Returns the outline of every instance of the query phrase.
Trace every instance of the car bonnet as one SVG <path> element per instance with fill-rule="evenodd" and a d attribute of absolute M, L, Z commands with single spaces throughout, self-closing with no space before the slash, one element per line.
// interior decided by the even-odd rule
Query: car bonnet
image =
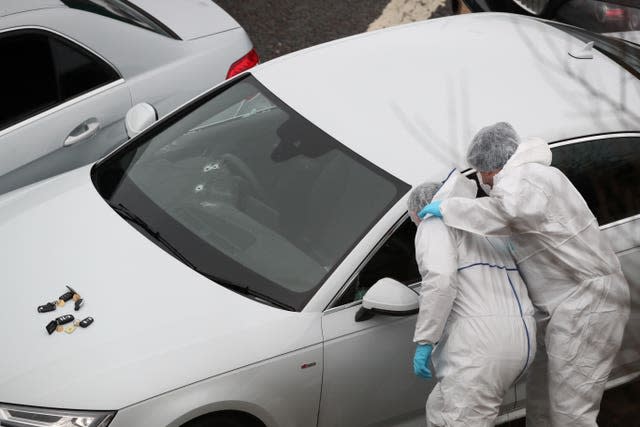
<path fill-rule="evenodd" d="M 319 342 L 321 338 L 317 314 L 289 312 L 259 303 L 234 293 L 195 273 L 139 233 L 108 206 L 95 190 L 89 178 L 89 168 L 83 168 L 6 195 L 0 199 L 0 257 L 3 274 L 3 307 L 0 311 L 0 402 L 26 405 L 83 409 L 117 409 L 194 382 Z M 79 320 L 91 315 L 96 321 L 86 329 L 79 328 L 71 334 L 55 332 L 49 336 L 45 329 L 47 322 L 63 314 L 72 314 Z M 74 312 L 71 302 L 51 313 L 37 313 L 37 306 L 56 299 L 65 292 L 65 284 L 73 287 L 86 301 L 80 311 Z"/>

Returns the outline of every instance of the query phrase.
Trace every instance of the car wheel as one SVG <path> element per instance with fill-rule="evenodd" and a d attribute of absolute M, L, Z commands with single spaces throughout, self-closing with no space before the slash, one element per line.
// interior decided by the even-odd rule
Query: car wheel
<path fill-rule="evenodd" d="M 218 412 L 220 413 L 207 414 L 196 418 L 184 424 L 182 427 L 265 427 L 263 423 L 252 415 L 240 412 L 231 411 Z"/>

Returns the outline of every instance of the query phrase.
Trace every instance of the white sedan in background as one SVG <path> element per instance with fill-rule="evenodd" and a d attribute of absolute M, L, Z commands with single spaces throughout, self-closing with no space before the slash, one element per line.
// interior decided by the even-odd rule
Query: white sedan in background
<path fill-rule="evenodd" d="M 406 198 L 413 184 L 444 179 L 453 165 L 473 176 L 463 162 L 468 141 L 481 126 L 498 121 L 510 121 L 521 134 L 544 137 L 550 142 L 555 162 L 579 188 L 614 246 L 632 289 L 632 313 L 609 386 L 624 383 L 640 373 L 640 112 L 639 48 L 580 30 L 528 18 L 499 14 L 477 14 L 432 20 L 361 35 L 314 47 L 270 61 L 212 89 L 164 118 L 93 166 L 86 166 L 0 197 L 0 249 L 3 307 L 0 311 L 0 423 L 25 426 L 81 425 L 94 427 L 167 426 L 423 426 L 426 398 L 435 382 L 414 377 L 411 364 L 417 295 L 409 288 L 421 280 L 414 261 L 414 226 L 406 214 Z M 526 395 L 521 381 L 505 395 L 500 421 L 522 417 Z M 92 325 L 68 334 L 44 330 L 47 323 L 65 314 L 96 319 Z M 77 313 L 69 304 L 47 313 L 37 313 L 36 306 L 57 299 L 69 284 L 86 301 Z"/>
<path fill-rule="evenodd" d="M 163 116 L 203 91 L 256 64 L 259 60 L 248 36 L 235 20 L 210 0 L 2 0 L 0 7 L 0 193 L 94 162 L 127 139 L 124 117 L 128 110 L 140 103 L 146 104 L 135 108 L 154 116 Z"/>

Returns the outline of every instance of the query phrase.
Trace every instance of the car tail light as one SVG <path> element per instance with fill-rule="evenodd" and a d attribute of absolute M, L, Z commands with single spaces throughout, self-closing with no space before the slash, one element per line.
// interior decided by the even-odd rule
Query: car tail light
<path fill-rule="evenodd" d="M 624 9 L 620 8 L 610 8 L 608 7 L 605 12 L 605 16 L 611 18 L 622 18 L 624 15 Z"/>
<path fill-rule="evenodd" d="M 253 49 L 232 64 L 229 69 L 226 78 L 228 79 L 242 72 L 251 68 L 259 63 L 260 59 L 255 49 Z"/>

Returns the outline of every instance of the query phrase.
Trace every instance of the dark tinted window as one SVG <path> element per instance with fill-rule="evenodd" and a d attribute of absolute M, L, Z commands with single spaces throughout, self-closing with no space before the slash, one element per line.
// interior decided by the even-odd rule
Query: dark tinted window
<path fill-rule="evenodd" d="M 158 34 L 176 39 L 180 39 L 177 35 L 162 23 L 141 9 L 127 1 L 119 0 L 60 0 L 66 5 L 71 8 L 82 10 L 120 21 L 132 25 L 152 31 Z"/>
<path fill-rule="evenodd" d="M 341 305 L 351 302 L 360 300 L 368 289 L 379 280 L 386 277 L 395 279 L 407 285 L 419 282 L 421 279 L 415 259 L 415 239 L 416 227 L 411 220 L 407 219 L 391 236 L 367 263 L 336 305 Z"/>
<path fill-rule="evenodd" d="M 611 138 L 579 143 L 553 148 L 553 164 L 564 172 L 583 196 L 601 225 L 632 216 L 640 213 L 640 138 Z"/>
<path fill-rule="evenodd" d="M 22 30 L 0 34 L 0 53 L 2 60 L 0 71 L 0 89 L 2 96 L 0 107 L 0 129 L 5 128 L 81 94 L 118 79 L 118 75 L 111 67 L 95 56 L 73 45 L 68 41 L 44 31 Z"/>
<path fill-rule="evenodd" d="M 64 101 L 118 79 L 119 77 L 115 71 L 105 63 L 94 56 L 81 51 L 77 48 L 61 40 L 55 39 L 51 39 L 51 48 L 57 72 L 60 101 Z"/>
<path fill-rule="evenodd" d="M 47 36 L 40 34 L 20 34 L 22 35 L 0 36 L 0 55 L 2 62 L 0 69 L 0 91 L 2 99 L 0 103 L 0 129 L 1 129 L 46 109 L 56 104 L 58 99 L 55 70 Z"/>

